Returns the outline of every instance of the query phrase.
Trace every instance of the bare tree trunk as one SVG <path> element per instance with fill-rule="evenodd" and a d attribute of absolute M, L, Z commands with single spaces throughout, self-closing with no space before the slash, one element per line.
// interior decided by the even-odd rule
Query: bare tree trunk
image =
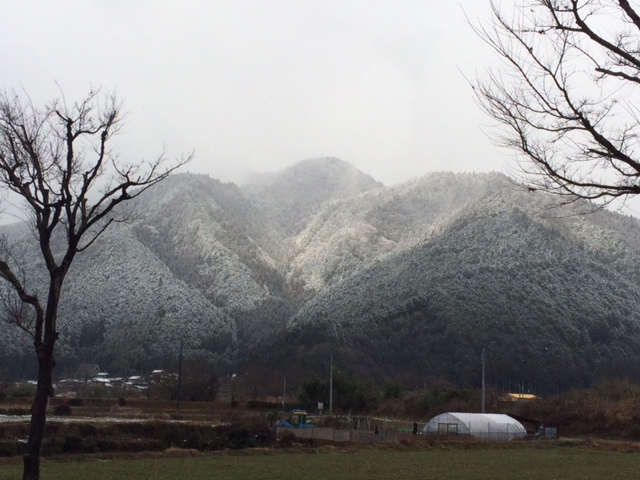
<path fill-rule="evenodd" d="M 23 480 L 38 480 L 40 477 L 40 462 L 42 446 L 44 438 L 47 408 L 51 393 L 52 377 L 53 368 L 55 363 L 53 359 L 53 341 L 50 346 L 42 346 L 38 352 L 39 373 L 37 386 L 34 401 L 32 407 L 31 418 L 28 438 L 25 452 L 23 456 Z"/>
<path fill-rule="evenodd" d="M 53 396 L 53 370 L 55 366 L 54 353 L 54 346 L 58 336 L 56 329 L 57 312 L 62 284 L 71 261 L 62 261 L 63 265 L 51 272 L 46 312 L 40 329 L 36 326 L 35 347 L 38 359 L 38 380 L 35 397 L 31 410 L 31 419 L 28 438 L 23 460 L 23 480 L 38 480 L 40 476 L 40 462 L 45 429 L 47 410 L 50 397 Z"/>

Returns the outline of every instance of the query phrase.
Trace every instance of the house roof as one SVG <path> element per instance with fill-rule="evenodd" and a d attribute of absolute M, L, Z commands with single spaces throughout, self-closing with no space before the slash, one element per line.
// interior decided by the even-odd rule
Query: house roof
<path fill-rule="evenodd" d="M 517 393 L 507 393 L 503 399 L 506 400 L 510 400 L 514 401 L 521 400 L 535 400 L 539 399 L 539 397 L 533 394 Z"/>

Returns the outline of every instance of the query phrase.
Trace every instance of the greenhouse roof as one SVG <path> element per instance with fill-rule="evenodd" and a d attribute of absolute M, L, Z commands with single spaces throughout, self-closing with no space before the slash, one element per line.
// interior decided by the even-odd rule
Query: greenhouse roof
<path fill-rule="evenodd" d="M 423 429 L 424 433 L 436 433 L 441 431 L 439 425 L 446 424 L 458 424 L 457 434 L 477 435 L 479 433 L 512 433 L 524 435 L 526 431 L 523 425 L 512 417 L 504 414 L 470 413 L 453 413 L 444 413 L 431 419 Z"/>

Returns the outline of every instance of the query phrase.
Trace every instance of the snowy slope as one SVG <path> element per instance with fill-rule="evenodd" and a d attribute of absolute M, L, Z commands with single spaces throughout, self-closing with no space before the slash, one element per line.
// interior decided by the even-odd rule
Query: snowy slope
<path fill-rule="evenodd" d="M 578 385 L 612 374 L 634 377 L 640 364 L 640 221 L 607 211 L 585 214 L 590 205 L 577 202 L 563 207 L 548 195 L 523 191 L 500 174 L 433 174 L 388 188 L 343 161 L 329 158 L 304 161 L 280 172 L 253 178 L 252 184 L 240 187 L 201 175 L 178 174 L 145 193 L 134 205 L 133 221 L 112 227 L 92 248 L 78 257 L 66 282 L 60 314 L 60 364 L 97 361 L 112 371 L 143 370 L 162 364 L 182 344 L 190 354 L 206 356 L 225 368 L 246 368 L 253 360 L 276 370 L 315 368 L 329 352 L 359 374 L 380 378 L 402 375 L 414 382 L 431 376 L 473 383 L 476 379 L 480 349 L 487 348 L 493 381 L 525 379 L 548 387 Z M 31 285 L 42 285 L 44 274 L 36 275 L 37 251 L 22 226 L 4 228 L 15 242 L 15 254 L 25 265 Z M 29 356 L 29 345 L 15 330 L 7 329 L 0 336 L 0 361 L 18 365 L 22 352 Z"/>

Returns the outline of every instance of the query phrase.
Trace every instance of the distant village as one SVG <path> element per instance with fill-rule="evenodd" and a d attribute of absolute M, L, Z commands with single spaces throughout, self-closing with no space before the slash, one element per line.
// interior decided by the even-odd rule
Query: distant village
<path fill-rule="evenodd" d="M 153 370 L 148 376 L 138 375 L 120 377 L 110 376 L 108 372 L 102 372 L 97 364 L 81 364 L 72 378 L 63 378 L 53 385 L 56 398 L 74 398 L 90 394 L 92 390 L 97 390 L 104 395 L 105 391 L 113 391 L 114 396 L 119 394 L 136 395 L 150 395 L 152 387 L 168 387 L 177 382 L 178 374 L 170 373 L 160 369 Z M 34 380 L 29 380 L 25 382 L 17 382 L 16 385 L 25 384 L 34 386 L 38 383 Z"/>

